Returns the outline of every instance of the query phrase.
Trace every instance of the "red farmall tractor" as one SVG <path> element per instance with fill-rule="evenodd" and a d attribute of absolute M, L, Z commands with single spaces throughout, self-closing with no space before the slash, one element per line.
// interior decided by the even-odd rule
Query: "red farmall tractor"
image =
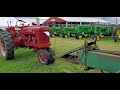
<path fill-rule="evenodd" d="M 24 24 L 25 22 L 21 20 L 19 20 L 16 22 L 16 26 L 12 27 L 14 26 L 10 26 L 6 28 L 4 29 L 6 30 L 0 29 L 0 46 L 1 54 L 3 58 L 3 59 L 10 60 L 14 59 L 14 49 L 17 48 L 24 48 L 35 49 L 33 50 L 38 51 L 38 58 L 41 63 L 46 65 L 51 64 L 56 60 L 53 57 L 55 54 L 53 49 L 49 47 L 51 46 L 49 35 L 50 28 L 47 26 L 36 26 L 38 25 L 34 26 L 35 25 L 31 26 L 28 26 L 30 25 L 26 26 L 25 25 L 19 26 L 18 27 L 17 22 L 22 22 Z"/>

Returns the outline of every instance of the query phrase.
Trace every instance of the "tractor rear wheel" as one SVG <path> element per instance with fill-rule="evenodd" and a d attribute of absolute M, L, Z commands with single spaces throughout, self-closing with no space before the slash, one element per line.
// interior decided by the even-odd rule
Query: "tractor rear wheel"
<path fill-rule="evenodd" d="M 82 35 L 79 35 L 79 39 L 82 39 Z"/>
<path fill-rule="evenodd" d="M 65 38 L 65 34 L 63 34 L 62 37 Z"/>
<path fill-rule="evenodd" d="M 75 36 L 76 39 L 79 39 L 79 35 L 77 33 Z"/>
<path fill-rule="evenodd" d="M 49 52 L 45 49 L 40 49 L 38 52 L 38 58 L 41 63 L 45 65 L 49 65 L 51 61 L 51 58 Z"/>
<path fill-rule="evenodd" d="M 0 48 L 1 54 L 3 58 L 3 59 L 8 60 L 10 60 L 14 58 L 14 44 L 11 34 L 9 32 L 5 31 L 2 30 L 0 34 Z"/>
<path fill-rule="evenodd" d="M 100 40 L 100 36 L 99 35 L 96 37 L 98 42 Z"/>
<path fill-rule="evenodd" d="M 55 56 L 55 53 L 53 49 L 52 48 L 48 48 L 48 52 L 50 53 L 50 63 L 52 63 L 56 60 L 52 57 Z"/>
<path fill-rule="evenodd" d="M 65 34 L 65 38 L 68 38 L 68 36 L 69 35 Z"/>

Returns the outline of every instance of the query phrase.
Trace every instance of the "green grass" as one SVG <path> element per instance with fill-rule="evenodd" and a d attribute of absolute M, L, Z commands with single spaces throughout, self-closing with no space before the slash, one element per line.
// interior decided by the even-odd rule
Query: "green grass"
<path fill-rule="evenodd" d="M 14 60 L 8 60 L 10 61 L 4 60 L 2 60 L 1 56 L 0 59 L 0 72 L 3 73 L 64 73 L 64 71 L 69 71 L 75 73 L 96 73 L 96 71 L 95 70 L 85 71 L 84 69 L 84 65 L 70 63 L 68 62 L 56 59 L 56 60 L 53 64 L 47 65 L 43 65 L 39 62 L 37 57 L 37 53 L 35 52 L 31 49 L 28 49 L 20 48 L 15 50 L 15 56 Z M 91 38 L 86 38 L 82 39 L 83 40 L 77 40 L 74 38 L 70 38 L 64 39 L 61 37 L 57 37 L 55 38 L 51 38 L 50 40 L 52 44 L 51 48 L 55 49 L 56 55 L 58 55 L 80 46 L 83 45 L 85 39 L 89 42 L 89 41 L 93 41 L 92 40 Z M 99 41 L 97 43 L 100 49 L 103 49 L 120 51 L 120 42 L 116 42 L 116 44 L 113 39 L 109 38 L 106 37 L 106 38 Z"/>

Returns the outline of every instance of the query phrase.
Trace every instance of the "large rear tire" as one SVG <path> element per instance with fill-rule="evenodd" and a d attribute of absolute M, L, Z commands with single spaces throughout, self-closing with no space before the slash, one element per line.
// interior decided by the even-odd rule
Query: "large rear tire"
<path fill-rule="evenodd" d="M 3 59 L 8 60 L 10 60 L 14 58 L 14 44 L 11 34 L 9 32 L 1 30 L 0 35 L 0 48 L 1 54 Z"/>

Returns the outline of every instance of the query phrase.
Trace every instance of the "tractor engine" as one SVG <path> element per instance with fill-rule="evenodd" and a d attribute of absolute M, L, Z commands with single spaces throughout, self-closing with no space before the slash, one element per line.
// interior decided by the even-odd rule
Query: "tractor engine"
<path fill-rule="evenodd" d="M 49 29 L 50 31 L 49 27 L 45 26 L 30 26 L 32 27 L 27 27 L 22 29 L 21 32 L 23 36 L 22 37 L 23 46 L 27 47 L 25 46 L 27 46 L 31 48 L 37 49 L 49 47 L 51 44 L 49 38 Z"/>

